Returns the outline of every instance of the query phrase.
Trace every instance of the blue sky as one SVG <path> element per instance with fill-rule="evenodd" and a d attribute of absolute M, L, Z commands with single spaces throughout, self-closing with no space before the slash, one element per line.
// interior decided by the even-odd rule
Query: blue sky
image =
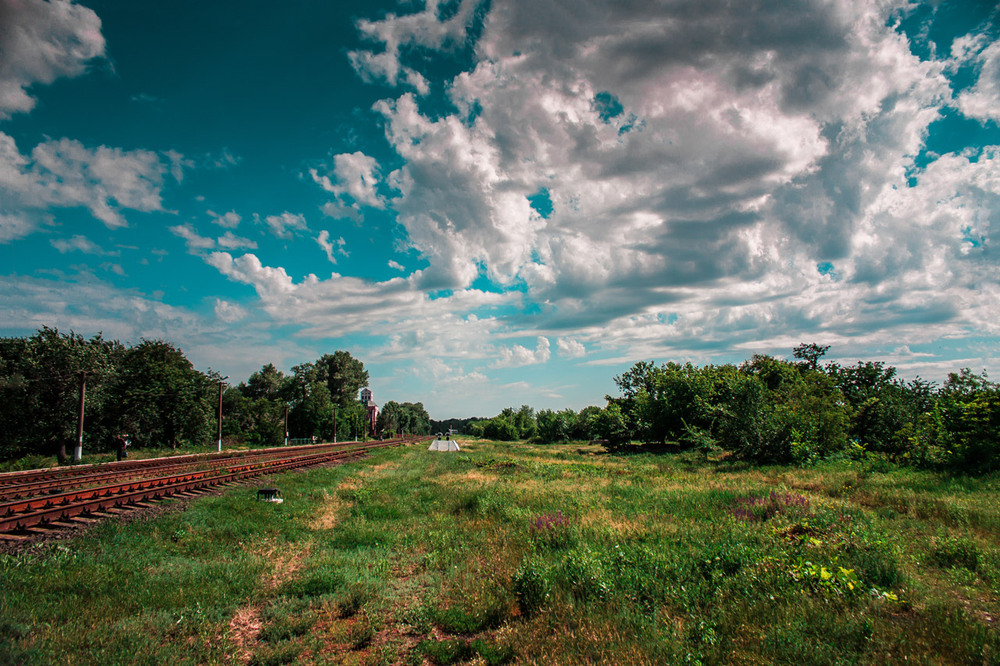
<path fill-rule="evenodd" d="M 197 365 L 242 379 L 269 361 L 284 369 L 342 348 L 366 362 L 377 401 L 423 401 L 434 418 L 495 414 L 506 405 L 580 409 L 615 391 L 612 378 L 638 360 L 736 363 L 758 352 L 787 357 L 798 342 L 829 344 L 833 360 L 880 359 L 898 366 L 903 376 L 938 380 L 963 366 L 995 373 L 1000 367 L 1000 273 L 993 239 L 1000 223 L 1000 25 L 994 3 L 857 1 L 757 3 L 753 12 L 722 2 L 559 2 L 555 0 L 356 3 L 145 3 L 0 0 L 0 335 L 27 335 L 43 325 L 132 342 L 154 337 L 175 342 Z"/>

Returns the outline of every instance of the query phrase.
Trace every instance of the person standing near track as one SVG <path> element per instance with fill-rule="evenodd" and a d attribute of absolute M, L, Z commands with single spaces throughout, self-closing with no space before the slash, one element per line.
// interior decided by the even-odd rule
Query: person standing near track
<path fill-rule="evenodd" d="M 124 460 L 128 456 L 127 449 L 129 443 L 128 439 L 121 434 L 118 434 L 115 439 L 117 450 L 117 460 L 120 461 Z"/>

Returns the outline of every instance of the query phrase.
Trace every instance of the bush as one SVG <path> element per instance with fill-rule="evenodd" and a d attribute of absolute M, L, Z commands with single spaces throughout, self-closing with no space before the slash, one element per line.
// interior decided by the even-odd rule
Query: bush
<path fill-rule="evenodd" d="M 967 537 L 956 537 L 946 536 L 936 538 L 933 543 L 931 554 L 931 561 L 942 568 L 961 567 L 973 571 L 977 569 L 981 556 L 980 548 L 973 540 Z"/>
<path fill-rule="evenodd" d="M 552 590 L 551 574 L 547 566 L 537 558 L 533 556 L 527 556 L 522 562 L 514 577 L 513 584 L 514 593 L 524 614 L 530 616 L 535 614 L 544 607 L 550 597 Z"/>

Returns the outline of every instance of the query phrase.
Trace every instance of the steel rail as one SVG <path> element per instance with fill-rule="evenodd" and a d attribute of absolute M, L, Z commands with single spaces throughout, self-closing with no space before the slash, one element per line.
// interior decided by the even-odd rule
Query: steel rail
<path fill-rule="evenodd" d="M 260 461 L 231 467 L 220 474 L 207 471 L 197 471 L 98 487 L 60 494 L 0 504 L 0 532 L 11 532 L 58 521 L 69 520 L 77 516 L 100 512 L 115 507 L 121 507 L 182 492 L 230 483 L 246 478 L 329 462 L 358 455 L 369 450 L 425 440 L 419 437 L 376 442 L 339 450 L 330 450 L 281 459 Z"/>
<path fill-rule="evenodd" d="M 90 474 L 45 480 L 31 480 L 18 484 L 0 485 L 0 502 L 10 501 L 34 496 L 40 493 L 51 494 L 60 490 L 91 485 L 123 477 L 132 478 L 189 470 L 208 470 L 231 465 L 236 461 L 259 460 L 286 457 L 291 453 L 297 453 L 303 449 L 272 448 L 246 452 L 240 456 L 228 457 L 221 459 L 205 459 L 182 461 L 169 460 L 164 464 L 141 466 L 129 469 L 111 468 L 104 466 L 94 470 Z M 319 452 L 329 450 L 339 450 L 355 444 L 354 442 L 344 442 L 335 444 L 315 445 L 322 448 L 311 448 L 308 452 Z"/>
<path fill-rule="evenodd" d="M 350 442 L 328 443 L 282 447 L 273 447 L 248 451 L 235 451 L 188 454 L 155 458 L 97 463 L 0 473 L 0 487 L 36 480 L 43 480 L 90 475 L 96 471 L 127 470 L 173 464 L 177 462 L 190 462 L 208 460 L 220 460 L 244 456 L 252 453 L 278 451 L 291 453 L 296 451 L 315 450 L 340 446 L 359 442 Z"/>

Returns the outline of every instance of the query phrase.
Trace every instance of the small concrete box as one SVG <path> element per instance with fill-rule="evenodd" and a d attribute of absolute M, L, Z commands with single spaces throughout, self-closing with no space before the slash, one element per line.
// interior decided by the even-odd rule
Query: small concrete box
<path fill-rule="evenodd" d="M 257 491 L 257 500 L 260 501 L 271 502 L 280 504 L 284 502 L 280 492 L 277 488 L 262 488 Z"/>

